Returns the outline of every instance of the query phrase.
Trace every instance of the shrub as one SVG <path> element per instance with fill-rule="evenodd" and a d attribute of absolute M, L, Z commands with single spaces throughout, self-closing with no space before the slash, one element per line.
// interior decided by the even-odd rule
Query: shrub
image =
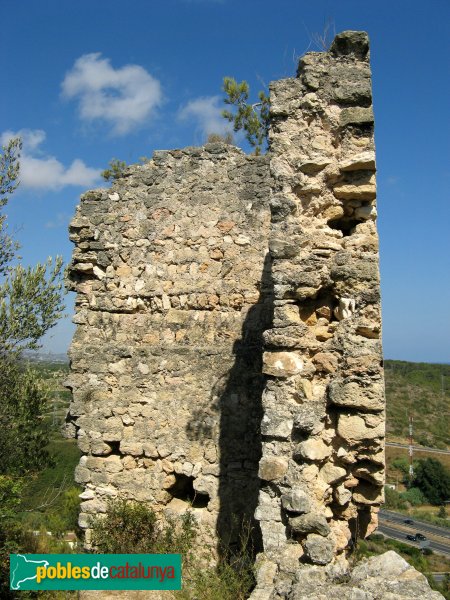
<path fill-rule="evenodd" d="M 433 458 L 427 458 L 425 459 L 420 459 L 416 467 L 414 481 L 414 486 L 420 489 L 421 491 L 431 504 L 440 505 L 450 496 L 450 471 L 439 461 Z"/>
<path fill-rule="evenodd" d="M 390 509 L 406 509 L 406 502 L 397 491 L 392 489 L 388 487 L 385 487 L 385 500 L 384 507 Z"/>
<path fill-rule="evenodd" d="M 198 539 L 198 532 L 195 519 L 189 511 L 177 521 L 169 522 L 162 526 L 152 509 L 142 504 L 117 499 L 109 502 L 106 514 L 101 517 L 96 517 L 91 521 L 92 533 L 92 540 L 96 552 L 103 553 L 181 553 L 183 560 L 183 589 L 174 595 L 184 600 L 245 600 L 254 584 L 253 567 L 253 554 L 250 542 L 251 536 L 251 526 L 242 526 L 241 542 L 238 551 L 232 552 L 227 548 L 222 549 L 221 558 L 217 566 L 211 566 L 211 557 L 216 556 L 216 548 Z"/>
<path fill-rule="evenodd" d="M 230 132 L 225 133 L 227 134 L 210 133 L 207 137 L 207 143 L 224 143 L 228 145 L 232 145 L 234 143 L 233 136 Z"/>
<path fill-rule="evenodd" d="M 418 506 L 424 504 L 425 500 L 424 496 L 421 491 L 421 490 L 415 487 L 412 487 L 406 491 L 400 494 L 401 498 L 409 503 L 414 506 Z"/>

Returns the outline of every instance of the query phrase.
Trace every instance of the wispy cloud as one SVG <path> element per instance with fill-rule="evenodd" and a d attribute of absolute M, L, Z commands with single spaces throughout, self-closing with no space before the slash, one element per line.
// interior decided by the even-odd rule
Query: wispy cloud
<path fill-rule="evenodd" d="M 400 182 L 400 178 L 397 176 L 390 176 L 386 178 L 386 183 L 391 186 L 393 186 Z"/>
<path fill-rule="evenodd" d="M 223 99 L 219 95 L 214 96 L 200 97 L 190 101 L 178 111 L 178 119 L 182 121 L 193 121 L 203 134 L 206 135 L 213 133 L 223 134 L 231 131 L 231 126 L 224 118 L 221 113 L 223 108 Z"/>
<path fill-rule="evenodd" d="M 103 121 L 112 126 L 112 135 L 123 135 L 149 121 L 157 108 L 162 102 L 162 91 L 160 82 L 139 65 L 128 65 L 116 69 L 111 66 L 109 59 L 101 57 L 101 53 L 84 54 L 76 60 L 71 70 L 67 72 L 62 84 L 62 94 L 66 99 L 78 99 L 79 116 L 84 122 Z"/>
<path fill-rule="evenodd" d="M 51 220 L 45 223 L 45 228 L 50 229 L 54 229 L 58 228 L 67 227 L 70 220 L 70 215 L 69 215 L 65 213 L 58 213 L 53 220 Z"/>
<path fill-rule="evenodd" d="M 21 136 L 23 144 L 20 160 L 20 189 L 58 190 L 66 186 L 91 186 L 99 180 L 101 170 L 89 167 L 80 159 L 76 159 L 66 168 L 56 157 L 47 155 L 40 150 L 40 145 L 46 140 L 46 133 L 42 130 L 35 130 L 23 129 L 17 132 L 7 131 L 0 134 L 0 143 L 5 144 L 13 137 Z"/>

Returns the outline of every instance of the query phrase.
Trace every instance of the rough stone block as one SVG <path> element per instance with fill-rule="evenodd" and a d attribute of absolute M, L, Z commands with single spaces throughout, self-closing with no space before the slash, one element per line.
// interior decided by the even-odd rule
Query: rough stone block
<path fill-rule="evenodd" d="M 311 512 L 300 516 L 289 518 L 289 525 L 292 531 L 296 533 L 316 533 L 322 536 L 327 536 L 330 532 L 330 528 L 324 516 L 320 514 Z"/>
<path fill-rule="evenodd" d="M 272 456 L 262 458 L 259 464 L 259 470 L 258 475 L 262 480 L 267 481 L 271 481 L 280 479 L 286 474 L 288 467 L 288 462 L 283 458 Z"/>
<path fill-rule="evenodd" d="M 303 545 L 305 555 L 313 564 L 324 565 L 328 564 L 333 560 L 334 556 L 335 544 L 330 538 L 325 538 L 320 535 L 311 532 L 307 537 Z"/>
<path fill-rule="evenodd" d="M 263 373 L 277 377 L 290 377 L 299 374 L 303 369 L 304 364 L 299 355 L 293 352 L 265 352 L 263 356 Z"/>

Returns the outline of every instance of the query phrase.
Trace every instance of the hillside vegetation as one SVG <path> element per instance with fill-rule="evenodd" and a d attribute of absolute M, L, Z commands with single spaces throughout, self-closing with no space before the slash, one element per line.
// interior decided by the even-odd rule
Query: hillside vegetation
<path fill-rule="evenodd" d="M 391 360 L 385 360 L 385 369 L 387 410 L 387 419 L 386 428 L 388 441 L 404 441 L 408 439 L 409 415 L 413 415 L 414 423 L 414 444 L 444 449 L 449 448 L 450 388 L 450 365 L 439 364 L 419 363 Z"/>

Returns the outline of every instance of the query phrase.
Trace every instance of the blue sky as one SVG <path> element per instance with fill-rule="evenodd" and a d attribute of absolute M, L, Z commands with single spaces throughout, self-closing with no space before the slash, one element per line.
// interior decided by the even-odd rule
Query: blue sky
<path fill-rule="evenodd" d="M 66 229 L 81 192 L 103 184 L 98 175 L 113 156 L 131 163 L 159 149 L 201 144 L 208 132 L 225 126 L 220 117 L 222 76 L 228 75 L 248 80 L 254 93 L 272 80 L 294 75 L 298 56 L 309 50 L 319 50 L 314 41 L 329 21 L 336 32 L 348 29 L 365 29 L 370 34 L 376 126 L 377 166 L 383 314 L 383 342 L 385 358 L 449 363 L 450 313 L 449 107 L 450 89 L 450 3 L 446 0 L 429 0 L 427 4 L 413 0 L 336 1 L 262 0 L 55 0 L 8 2 L 0 2 L 2 28 L 0 60 L 2 91 L 0 98 L 0 137 L 21 131 L 25 141 L 22 159 L 22 183 L 5 210 L 10 224 L 22 244 L 22 260 L 29 265 L 60 253 L 69 262 L 72 249 Z M 60 353 L 67 349 L 73 330 L 68 316 L 45 342 L 45 349 Z M 73 309 L 73 295 L 67 297 L 69 314 Z"/>

